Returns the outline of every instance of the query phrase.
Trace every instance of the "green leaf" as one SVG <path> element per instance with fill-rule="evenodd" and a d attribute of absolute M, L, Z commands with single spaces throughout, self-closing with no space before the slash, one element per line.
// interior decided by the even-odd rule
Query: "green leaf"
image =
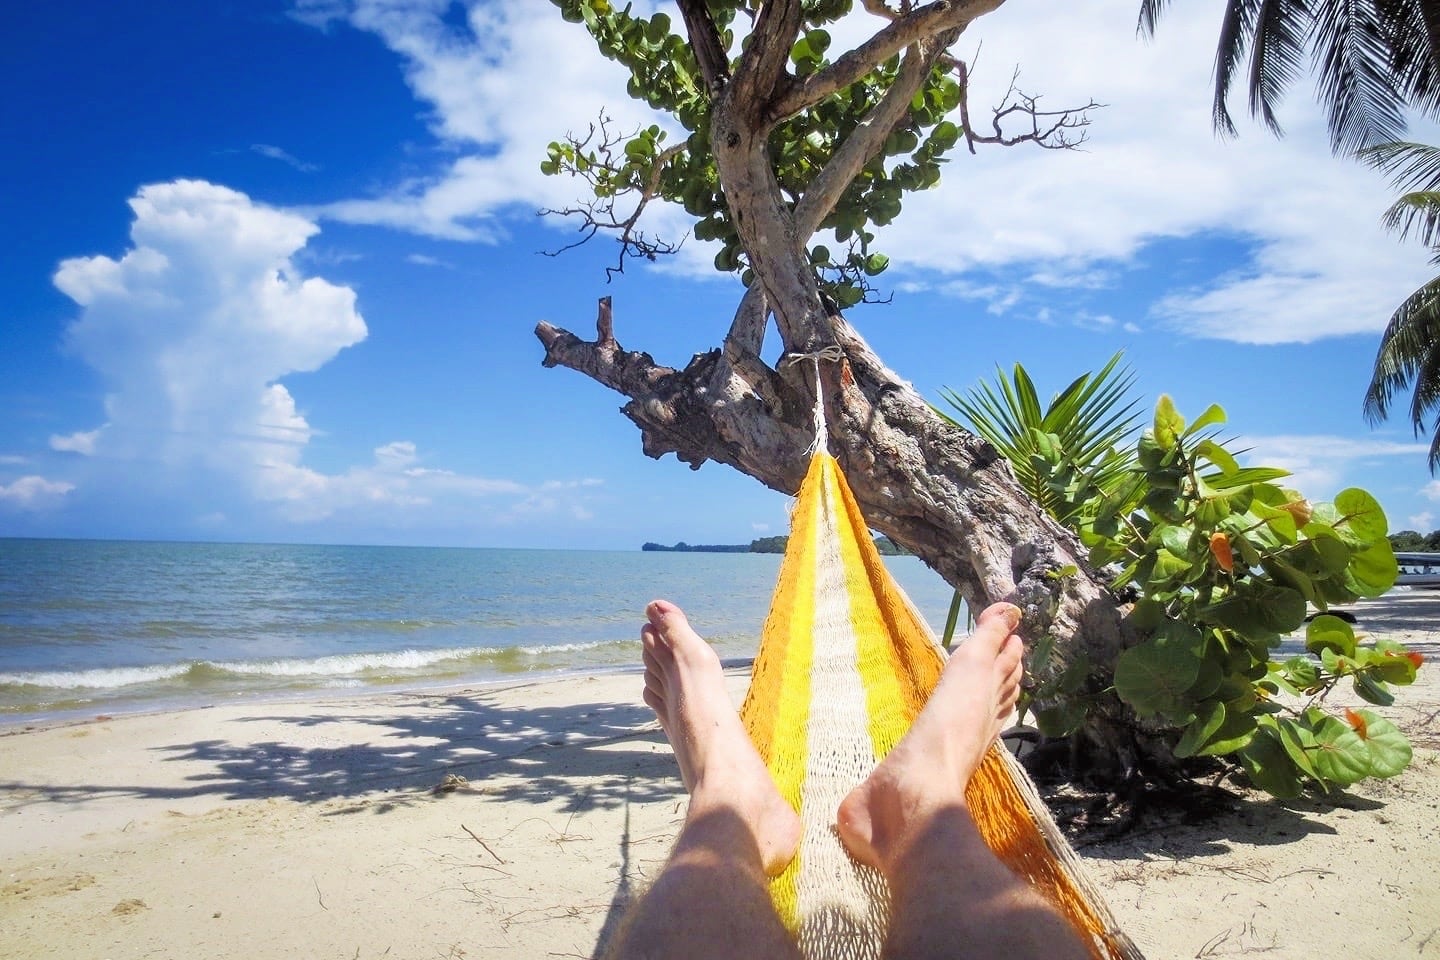
<path fill-rule="evenodd" d="M 1408 766 L 1412 758 L 1412 748 L 1404 734 L 1391 722 L 1370 710 L 1362 709 L 1354 712 L 1363 719 L 1364 733 L 1360 734 L 1369 754 L 1371 777 L 1386 778 L 1396 776 Z"/>
<path fill-rule="evenodd" d="M 1260 789 L 1280 799 L 1293 799 L 1301 795 L 1302 789 L 1293 764 L 1276 734 L 1271 731 L 1262 729 L 1238 752 L 1238 758 L 1253 782 Z"/>
<path fill-rule="evenodd" d="M 1391 706 L 1394 701 L 1394 696 L 1384 682 L 1373 677 L 1369 672 L 1361 671 L 1353 673 L 1352 682 L 1355 692 L 1369 703 L 1381 706 Z"/>
<path fill-rule="evenodd" d="M 1226 476 L 1236 474 L 1240 469 L 1237 461 L 1227 450 L 1210 440 L 1205 440 L 1196 445 L 1195 452 L 1198 456 L 1203 456 L 1220 469 L 1221 475 Z M 1191 428 L 1192 432 L 1195 424 Z"/>
<path fill-rule="evenodd" d="M 1205 427 L 1226 422 L 1226 412 L 1217 404 L 1211 404 L 1184 432 L 1184 436 L 1189 437 Z"/>
<path fill-rule="evenodd" d="M 1352 555 L 1347 571 L 1346 584 L 1361 597 L 1376 597 L 1384 594 L 1392 587 L 1398 576 L 1398 565 L 1388 540 L 1383 535 L 1364 549 Z"/>
<path fill-rule="evenodd" d="M 1324 779 L 1314 765 L 1313 758 L 1319 749 L 1313 732 L 1308 726 L 1286 717 L 1263 717 L 1259 722 L 1264 726 L 1277 733 L 1280 741 L 1286 753 L 1298 768 L 1313 779 L 1320 781 Z"/>
<path fill-rule="evenodd" d="M 1404 653 L 1384 652 L 1373 650 L 1364 650 L 1362 663 L 1370 668 L 1372 673 L 1382 682 L 1404 686 L 1413 683 L 1417 675 L 1417 667 Z"/>
<path fill-rule="evenodd" d="M 1383 510 L 1374 497 L 1362 489 L 1356 488 L 1349 488 L 1338 493 L 1334 501 L 1335 508 L 1342 514 L 1342 523 L 1358 538 L 1365 541 L 1384 540 L 1388 527 Z"/>
<path fill-rule="evenodd" d="M 1048 737 L 1063 737 L 1074 733 L 1085 721 L 1087 714 L 1083 703 L 1072 699 L 1034 712 L 1035 722 L 1041 733 Z"/>
<path fill-rule="evenodd" d="M 1360 736 L 1348 725 L 1334 717 L 1326 716 L 1314 728 L 1317 748 L 1314 760 L 1315 768 L 1323 778 L 1346 787 L 1370 775 L 1371 764 L 1369 751 Z"/>
<path fill-rule="evenodd" d="M 1326 648 L 1341 656 L 1352 657 L 1356 654 L 1356 641 L 1353 628 L 1347 621 L 1332 615 L 1324 614 L 1315 617 L 1306 627 L 1306 649 L 1318 655 Z"/>
<path fill-rule="evenodd" d="M 1174 709 L 1198 676 L 1200 660 L 1194 653 L 1179 644 L 1162 645 L 1152 640 L 1141 643 L 1124 651 L 1117 660 L 1114 673 L 1115 688 L 1120 697 L 1142 714 L 1155 715 Z"/>
<path fill-rule="evenodd" d="M 1223 703 L 1211 702 L 1200 705 L 1197 709 L 1197 716 L 1187 727 L 1174 749 L 1175 756 L 1182 757 L 1194 756 L 1201 747 L 1206 744 L 1219 729 L 1226 719 L 1226 711 Z"/>
<path fill-rule="evenodd" d="M 1290 684 L 1302 690 L 1313 686 L 1319 682 L 1319 672 L 1313 660 L 1304 656 L 1296 656 L 1286 660 L 1282 667 L 1285 678 Z"/>
<path fill-rule="evenodd" d="M 1241 749 L 1251 742 L 1258 728 L 1256 718 L 1246 711 L 1234 708 L 1227 704 L 1224 720 L 1197 751 L 1197 755 L 1216 756 L 1229 754 Z"/>

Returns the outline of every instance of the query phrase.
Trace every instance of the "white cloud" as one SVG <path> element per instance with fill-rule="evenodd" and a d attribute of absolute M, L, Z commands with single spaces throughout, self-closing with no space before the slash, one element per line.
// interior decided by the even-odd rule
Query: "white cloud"
<path fill-rule="evenodd" d="M 51 435 L 49 439 L 51 449 L 63 452 L 73 452 L 88 456 L 95 453 L 96 443 L 104 429 L 103 426 L 94 430 L 88 431 L 78 431 L 68 435 Z"/>
<path fill-rule="evenodd" d="M 266 144 L 253 144 L 250 149 L 259 155 L 282 162 L 302 172 L 314 172 L 320 169 L 318 165 L 302 161 L 280 147 Z"/>
<path fill-rule="evenodd" d="M 435 170 L 376 195 L 339 201 L 320 208 L 321 215 L 348 222 L 382 224 L 438 238 L 498 242 L 506 238 L 503 216 L 517 211 L 528 217 L 538 209 L 571 206 L 582 193 L 580 182 L 538 173 L 547 145 L 571 132 L 582 135 L 604 110 L 612 119 L 614 131 L 625 134 L 661 119 L 625 94 L 625 72 L 603 58 L 583 28 L 564 22 L 553 5 L 469 3 L 465 30 L 446 20 L 449 3 L 396 4 L 385 0 L 357 0 L 351 4 L 303 2 L 296 18 L 327 30 L 339 21 L 374 34 L 402 58 L 406 80 L 417 98 L 430 106 L 431 130 L 453 157 Z M 650 230 L 677 241 L 691 222 L 682 212 L 658 210 L 645 218 Z"/>
<path fill-rule="evenodd" d="M 1373 439 L 1360 439 L 1328 435 L 1272 435 L 1268 436 L 1242 436 L 1228 446 L 1232 449 L 1250 448 L 1241 459 L 1248 465 L 1275 467 L 1289 471 L 1291 475 L 1278 481 L 1281 485 L 1298 490 L 1311 500 L 1328 500 L 1350 483 L 1346 479 L 1352 469 L 1362 463 L 1395 457 L 1420 458 L 1428 451 L 1428 445 Z M 1439 491 L 1433 499 L 1440 499 Z"/>
<path fill-rule="evenodd" d="M 54 504 L 75 489 L 75 484 L 63 481 L 52 481 L 38 475 L 25 475 L 8 484 L 0 484 L 0 503 L 12 504 L 22 509 L 41 509 Z"/>
<path fill-rule="evenodd" d="M 29 462 L 29 458 L 22 455 L 0 455 L 0 464 L 7 465 L 17 465 Z"/>
<path fill-rule="evenodd" d="M 1423 496 L 1432 501 L 1440 501 L 1440 480 L 1431 480 L 1420 491 Z"/>
<path fill-rule="evenodd" d="M 984 47 L 971 81 L 971 116 L 983 128 L 1018 63 L 1022 88 L 1043 95 L 1042 109 L 1099 101 L 1083 152 L 981 146 L 976 157 L 958 151 L 938 189 L 911 199 L 898 223 L 881 231 L 881 245 L 893 256 L 901 289 L 915 289 L 914 273 L 961 280 L 949 292 L 983 300 L 991 312 L 1003 313 L 1017 304 L 1025 287 L 1101 289 L 1157 239 L 1213 236 L 1238 241 L 1251 250 L 1237 269 L 1217 265 L 1210 278 L 1175 280 L 1153 309 L 1157 322 L 1190 335 L 1251 343 L 1301 342 L 1382 328 L 1393 306 L 1431 274 L 1420 245 L 1399 245 L 1377 225 L 1390 193 L 1378 173 L 1330 156 L 1322 121 L 1302 79 L 1287 101 L 1288 138 L 1279 141 L 1248 121 L 1239 142 L 1219 141 L 1210 130 L 1210 77 L 1220 12 L 1206 5 L 1171 6 L 1153 43 L 1136 39 L 1134 0 L 1079 0 L 1042 9 L 1011 3 L 975 22 L 956 49 L 964 56 Z M 469 4 L 467 31 L 446 23 L 447 2 L 399 5 L 383 0 L 303 0 L 293 16 L 327 30 L 340 21 L 375 34 L 401 57 L 414 95 L 430 106 L 434 134 L 459 156 L 428 174 L 376 196 L 341 201 L 324 208 L 323 215 L 455 239 L 498 241 L 507 209 L 564 206 L 582 185 L 538 174 L 545 145 L 568 130 L 583 131 L 605 106 L 625 131 L 655 118 L 624 94 L 625 70 L 601 58 L 583 28 L 563 22 L 550 4 Z M 874 28 L 874 19 L 858 12 L 834 28 L 835 47 Z M 674 210 L 657 213 L 650 225 L 677 238 L 689 220 Z M 689 268 L 706 269 L 706 244 L 690 243 L 681 258 Z M 1014 284 L 973 279 L 975 270 L 1013 272 Z"/>
<path fill-rule="evenodd" d="M 54 283 L 84 309 L 68 331 L 69 345 L 106 381 L 106 426 L 49 438 L 52 449 L 104 455 L 100 470 L 119 464 L 129 473 L 154 467 L 171 476 L 185 472 L 192 486 L 214 491 L 215 507 L 207 515 L 229 518 L 259 502 L 291 522 L 312 522 L 348 512 L 371 522 L 401 520 L 418 510 L 446 511 L 465 502 L 484 502 L 485 522 L 502 523 L 539 512 L 562 511 L 583 518 L 596 480 L 553 481 L 537 486 L 428 467 L 413 441 L 395 440 L 374 448 L 371 462 L 328 474 L 302 462 L 315 430 L 281 379 L 295 372 L 316 370 L 368 335 L 352 289 L 303 275 L 295 261 L 318 227 L 302 215 L 266 207 L 231 189 L 195 180 L 144 186 L 133 200 L 132 248 L 117 260 L 101 256 L 65 260 L 55 274 Z M 70 488 L 33 477 L 4 488 L 11 500 L 57 496 Z"/>
<path fill-rule="evenodd" d="M 1435 515 L 1429 511 L 1424 511 L 1407 517 L 1407 522 L 1408 528 L 1422 533 L 1428 533 L 1434 529 Z"/>
<path fill-rule="evenodd" d="M 318 369 L 342 349 L 364 339 L 367 327 L 355 307 L 354 290 L 301 274 L 292 258 L 319 229 L 304 217 L 254 203 L 244 194 L 203 181 L 180 181 L 143 187 L 133 199 L 132 248 L 117 260 L 102 255 L 64 260 L 54 276 L 55 285 L 84 309 L 66 333 L 70 348 L 104 376 L 108 427 L 51 439 L 54 448 L 158 459 L 169 465 L 192 463 L 242 475 L 258 462 L 277 459 L 295 463 L 312 432 L 280 378 L 291 373 Z"/>

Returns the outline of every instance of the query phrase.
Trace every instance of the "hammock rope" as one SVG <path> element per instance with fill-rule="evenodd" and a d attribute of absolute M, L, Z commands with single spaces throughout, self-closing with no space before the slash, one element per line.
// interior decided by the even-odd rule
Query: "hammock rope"
<path fill-rule="evenodd" d="M 795 934 L 806 960 L 863 960 L 880 956 L 890 897 L 880 874 L 850 858 L 833 827 L 840 801 L 867 776 L 911 726 L 939 678 L 946 657 L 926 623 L 888 573 L 837 461 L 823 449 L 826 433 L 822 410 L 817 416 L 817 445 L 792 511 L 791 532 L 740 717 L 786 800 L 797 810 L 804 828 L 795 860 L 771 883 L 771 895 L 782 921 Z M 992 746 L 966 791 L 967 805 L 983 838 L 1000 859 L 1050 900 L 1081 934 L 1096 960 L 1142 960 L 1140 953 L 1118 927 L 1022 768 L 1002 746 Z"/>

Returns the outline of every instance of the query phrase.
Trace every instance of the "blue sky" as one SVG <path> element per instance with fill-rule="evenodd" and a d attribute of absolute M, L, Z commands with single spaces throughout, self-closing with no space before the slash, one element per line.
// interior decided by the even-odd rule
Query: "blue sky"
<path fill-rule="evenodd" d="M 573 226 L 535 213 L 577 199 L 577 184 L 538 174 L 546 143 L 608 111 L 626 128 L 652 119 L 624 96 L 624 76 L 548 3 L 257 1 L 244 3 L 30 4 L 14 13 L 1 40 L 4 246 L 0 274 L 0 535 L 622 548 L 652 541 L 734 542 L 785 531 L 787 499 L 726 468 L 646 459 L 618 396 L 568 370 L 543 370 L 533 325 L 543 319 L 589 334 L 597 296 L 613 295 L 619 341 L 677 367 L 720 342 L 741 288 L 707 267 L 713 253 L 692 240 L 672 261 L 606 282 L 607 243 L 548 259 Z M 972 110 L 997 101 L 1018 66 L 1020 86 L 1054 107 L 1098 100 L 1083 153 L 995 148 L 954 156 L 940 188 L 915 198 L 882 239 L 894 304 L 859 308 L 850 316 L 890 366 L 932 400 L 1022 361 L 1046 394 L 1124 349 L 1147 407 L 1165 391 L 1191 416 L 1219 401 L 1252 461 L 1291 468 L 1294 485 L 1315 500 L 1359 484 L 1382 500 L 1394 529 L 1440 527 L 1440 488 L 1425 469 L 1425 448 L 1401 422 L 1370 430 L 1359 411 L 1378 335 L 1395 305 L 1430 275 L 1424 249 L 1398 243 L 1377 225 L 1390 193 L 1377 173 L 1329 156 L 1319 116 L 1302 85 L 1287 103 L 1283 141 L 1246 122 L 1238 141 L 1217 141 L 1208 126 L 1209 72 L 1219 4 L 1175 5 L 1154 43 L 1134 37 L 1134 0 L 1045 5 L 1014 0 L 973 26 L 956 50 L 979 55 Z M 683 212 L 652 217 L 652 230 L 682 236 Z M 836 32 L 837 46 L 867 27 L 863 17 Z"/>

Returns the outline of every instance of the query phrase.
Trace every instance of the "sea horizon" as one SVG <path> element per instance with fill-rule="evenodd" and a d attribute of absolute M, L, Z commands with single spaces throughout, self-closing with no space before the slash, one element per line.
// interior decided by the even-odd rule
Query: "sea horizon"
<path fill-rule="evenodd" d="M 725 660 L 753 658 L 781 559 L 780 554 L 535 548 L 0 537 L 0 727 L 91 715 L 180 708 L 325 691 L 397 690 L 631 668 L 640 662 L 638 635 L 645 602 L 663 596 L 678 603 Z M 942 625 L 953 592 L 915 557 L 891 557 L 885 562 L 934 629 Z"/>

